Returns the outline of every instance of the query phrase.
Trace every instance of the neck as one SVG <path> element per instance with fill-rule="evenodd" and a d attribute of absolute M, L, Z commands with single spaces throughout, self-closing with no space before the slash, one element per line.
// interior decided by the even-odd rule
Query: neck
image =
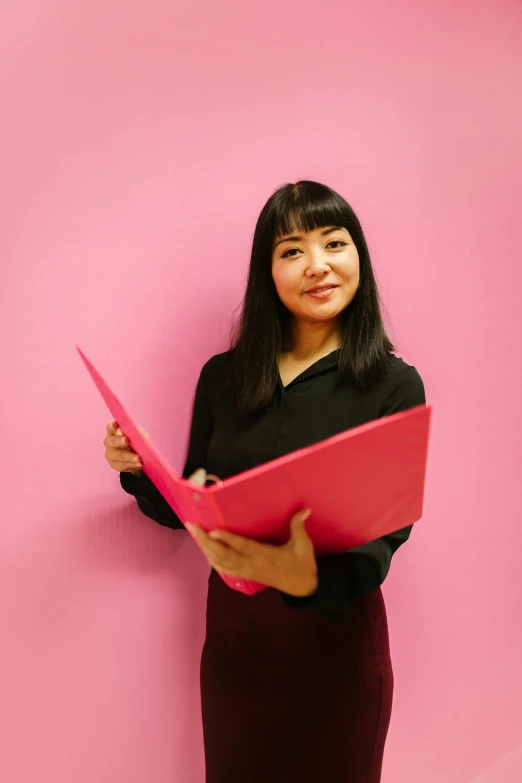
<path fill-rule="evenodd" d="M 340 343 L 338 323 L 334 321 L 320 322 L 313 322 L 298 320 L 294 322 L 292 330 L 292 348 L 287 352 L 297 359 L 304 360 L 314 357 L 320 354 L 325 355 L 339 348 Z"/>

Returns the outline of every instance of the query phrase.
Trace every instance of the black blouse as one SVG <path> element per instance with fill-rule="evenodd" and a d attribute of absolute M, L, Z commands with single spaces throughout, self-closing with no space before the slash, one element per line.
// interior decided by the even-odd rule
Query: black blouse
<path fill-rule="evenodd" d="M 338 371 L 338 349 L 316 362 L 284 387 L 280 379 L 269 406 L 245 417 L 238 417 L 234 410 L 233 395 L 227 381 L 227 366 L 231 356 L 230 351 L 212 357 L 203 367 L 196 389 L 188 450 L 183 476 L 187 478 L 199 467 L 224 479 L 298 449 L 370 421 L 426 403 L 423 382 L 416 368 L 390 353 L 387 374 L 369 390 L 361 391 L 351 379 L 342 378 Z M 410 526 L 342 553 L 318 558 L 318 589 L 312 596 L 296 597 L 280 593 L 282 599 L 294 607 L 306 606 L 329 612 L 345 612 L 356 599 L 379 587 L 388 575 L 393 554 L 409 538 Z M 139 478 L 129 473 L 120 473 L 121 487 L 135 497 L 140 510 L 158 523 L 173 528 L 183 528 L 182 523 L 152 482 L 143 472 Z"/>

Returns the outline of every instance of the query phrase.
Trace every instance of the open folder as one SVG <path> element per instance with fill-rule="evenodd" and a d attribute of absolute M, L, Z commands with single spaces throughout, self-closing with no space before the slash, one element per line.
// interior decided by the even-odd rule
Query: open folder
<path fill-rule="evenodd" d="M 432 406 L 423 405 L 366 423 L 226 479 L 209 487 L 203 487 L 180 477 L 140 431 L 130 415 L 84 353 L 76 347 L 115 421 L 129 440 L 132 450 L 140 455 L 144 471 L 182 521 L 197 524 L 208 531 L 220 528 L 267 543 L 282 544 L 288 540 L 290 517 L 302 508 L 312 508 L 306 526 L 317 556 L 342 552 L 417 522 L 422 517 L 429 435 Z M 223 580 L 232 588 L 251 595 L 267 587 L 259 583 L 222 575 Z"/>

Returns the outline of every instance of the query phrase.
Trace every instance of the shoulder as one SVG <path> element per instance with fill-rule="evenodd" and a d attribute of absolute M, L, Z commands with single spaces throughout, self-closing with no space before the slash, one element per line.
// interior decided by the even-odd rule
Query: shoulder
<path fill-rule="evenodd" d="M 233 351 L 229 350 L 212 356 L 203 364 L 199 378 L 198 385 L 204 387 L 209 390 L 215 391 L 219 388 L 225 387 L 227 384 Z"/>
<path fill-rule="evenodd" d="M 383 411 L 382 415 L 387 415 L 420 405 L 426 404 L 425 388 L 422 378 L 416 367 L 409 364 L 394 354 L 389 353 L 387 371 L 381 387 L 382 393 Z"/>
<path fill-rule="evenodd" d="M 208 359 L 202 367 L 201 374 L 208 378 L 210 378 L 218 376 L 229 368 L 233 353 L 232 349 L 227 351 L 214 355 Z"/>
<path fill-rule="evenodd" d="M 420 374 L 415 366 L 409 364 L 403 359 L 392 353 L 388 354 L 387 379 L 393 384 L 399 381 L 403 383 L 414 382 L 422 380 Z"/>

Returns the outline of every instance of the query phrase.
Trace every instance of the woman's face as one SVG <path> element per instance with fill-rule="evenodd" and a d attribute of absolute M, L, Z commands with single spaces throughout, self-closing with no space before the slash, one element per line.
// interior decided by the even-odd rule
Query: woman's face
<path fill-rule="evenodd" d="M 324 321 L 335 319 L 351 302 L 357 290 L 359 282 L 359 256 L 354 243 L 347 229 L 330 226 L 307 232 L 298 232 L 286 237 L 279 236 L 275 238 L 272 256 L 272 274 L 278 295 L 285 306 L 295 317 L 309 321 Z"/>

